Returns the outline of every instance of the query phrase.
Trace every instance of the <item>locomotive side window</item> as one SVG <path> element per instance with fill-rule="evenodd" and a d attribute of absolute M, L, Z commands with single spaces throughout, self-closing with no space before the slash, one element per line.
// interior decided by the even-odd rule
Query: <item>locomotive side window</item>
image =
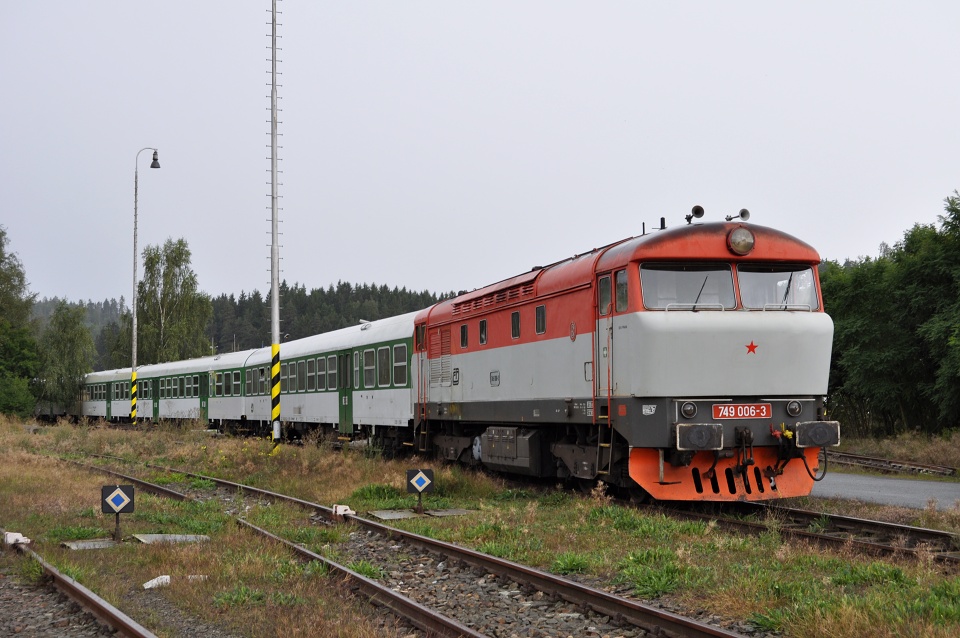
<path fill-rule="evenodd" d="M 627 274 L 626 270 L 620 270 L 615 273 L 615 310 L 618 312 L 626 311 L 628 306 L 628 291 Z"/>
<path fill-rule="evenodd" d="M 426 348 L 426 328 L 425 324 L 416 326 L 415 332 L 415 349 L 418 351 L 424 351 Z"/>
<path fill-rule="evenodd" d="M 520 337 L 520 315 L 519 311 L 511 312 L 511 334 L 512 338 L 517 339 Z"/>
<path fill-rule="evenodd" d="M 484 346 L 487 342 L 487 320 L 480 320 L 479 325 L 479 344 Z"/>
<path fill-rule="evenodd" d="M 468 346 L 468 325 L 464 324 L 460 326 L 460 345 L 461 349 L 466 349 Z"/>
<path fill-rule="evenodd" d="M 807 265 L 782 265 L 742 264 L 737 267 L 741 301 L 743 307 L 753 309 L 795 309 L 813 310 L 818 309 L 818 301 L 813 270 Z"/>
<path fill-rule="evenodd" d="M 725 264 L 661 264 L 642 264 L 640 268 L 642 294 L 644 306 L 649 309 L 684 310 L 710 310 L 733 309 L 736 305 L 731 267 Z"/>
<path fill-rule="evenodd" d="M 545 334 L 545 325 L 546 321 L 545 314 L 545 305 L 541 305 L 536 307 L 535 314 L 535 328 L 537 334 Z"/>
<path fill-rule="evenodd" d="M 611 309 L 611 284 L 609 275 L 600 278 L 598 282 L 598 306 L 600 315 L 606 315 L 610 313 Z"/>

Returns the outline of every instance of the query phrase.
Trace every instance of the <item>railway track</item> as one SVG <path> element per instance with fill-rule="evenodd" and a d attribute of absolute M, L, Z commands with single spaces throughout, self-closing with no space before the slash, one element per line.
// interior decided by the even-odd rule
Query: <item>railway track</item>
<path fill-rule="evenodd" d="M 431 636 L 491 636 L 528 635 L 553 624 L 562 635 L 577 635 L 589 631 L 598 635 L 657 636 L 681 638 L 733 637 L 741 634 L 666 611 L 530 567 L 387 526 L 349 513 L 342 518 L 357 526 L 349 541 L 336 547 L 351 565 L 361 561 L 379 568 L 382 578 L 370 579 L 338 563 L 239 518 L 237 523 L 283 544 L 305 560 L 319 561 L 346 581 L 351 589 L 393 612 Z M 309 510 L 320 524 L 332 524 L 335 518 L 332 508 L 254 487 L 163 466 L 144 464 L 154 469 L 212 482 L 215 490 L 190 488 L 183 493 L 105 468 L 79 464 L 91 470 L 104 472 L 164 496 L 180 499 L 218 498 L 231 501 L 238 493 L 254 499 L 288 502 Z"/>
<path fill-rule="evenodd" d="M 875 469 L 885 472 L 894 473 L 909 473 L 940 476 L 955 476 L 959 473 L 956 468 L 905 461 L 887 459 L 832 451 L 827 451 L 827 458 L 830 462 L 845 465 L 850 465 Z"/>
<path fill-rule="evenodd" d="M 13 546 L 18 552 L 38 563 L 43 571 L 44 577 L 55 588 L 80 606 L 80 613 L 88 613 L 92 615 L 115 635 L 124 636 L 128 638 L 157 638 L 154 634 L 74 579 L 62 573 L 51 564 L 46 561 L 36 552 L 24 545 L 18 544 Z M 36 628 L 28 635 L 79 635 L 76 631 L 68 629 L 65 623 L 62 627 L 52 627 L 48 633 Z M 43 608 L 35 610 L 25 610 L 39 618 L 46 612 Z M 83 634 L 98 635 L 103 632 L 93 627 L 91 631 Z"/>
<path fill-rule="evenodd" d="M 960 567 L 960 535 L 942 531 L 858 518 L 761 503 L 744 502 L 724 504 L 723 514 L 697 512 L 690 508 L 668 507 L 668 511 L 677 515 L 706 520 L 715 520 L 728 527 L 751 533 L 758 533 L 769 530 L 773 525 L 783 535 L 828 545 L 850 546 L 866 553 L 880 555 L 908 555 L 920 559 L 929 558 L 953 567 Z"/>

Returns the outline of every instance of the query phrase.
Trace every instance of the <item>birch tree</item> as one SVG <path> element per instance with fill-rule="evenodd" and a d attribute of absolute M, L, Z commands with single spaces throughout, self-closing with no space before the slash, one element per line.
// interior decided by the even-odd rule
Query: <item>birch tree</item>
<path fill-rule="evenodd" d="M 211 347 L 204 333 L 212 316 L 212 304 L 209 296 L 198 290 L 198 280 L 191 267 L 191 251 L 183 238 L 177 240 L 167 239 L 162 247 L 149 246 L 143 251 L 144 275 L 138 286 L 137 310 L 138 314 L 138 364 L 144 364 L 187 359 L 210 354 Z"/>

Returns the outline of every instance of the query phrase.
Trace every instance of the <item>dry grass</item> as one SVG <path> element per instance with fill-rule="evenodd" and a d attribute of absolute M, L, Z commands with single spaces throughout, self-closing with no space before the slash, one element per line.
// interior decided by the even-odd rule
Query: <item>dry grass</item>
<path fill-rule="evenodd" d="M 416 459 L 385 461 L 357 449 L 332 453 L 325 445 L 283 446 L 277 454 L 269 441 L 212 437 L 205 432 L 160 427 L 149 433 L 63 426 L 28 435 L 15 423 L 0 421 L 0 526 L 9 522 L 44 541 L 52 527 L 113 527 L 98 511 L 100 479 L 40 455 L 100 453 L 169 465 L 261 486 L 325 504 L 345 503 L 362 512 L 389 504 L 411 507 L 415 499 L 405 493 L 405 469 L 434 467 L 437 492 L 427 498 L 427 507 L 464 507 L 476 510 L 468 516 L 405 521 L 398 523 L 415 531 L 530 564 L 632 589 L 637 595 L 754 624 L 790 636 L 943 636 L 960 634 L 960 577 L 941 574 L 933 563 L 895 559 L 878 561 L 848 550 L 830 551 L 782 539 L 777 518 L 766 520 L 767 532 L 755 537 L 727 534 L 714 524 L 681 522 L 655 513 L 642 513 L 613 502 L 601 488 L 584 498 L 558 491 L 511 487 L 488 475 Z M 393 632 L 374 619 L 385 614 L 342 604 L 335 579 L 296 565 L 286 552 L 220 520 L 218 512 L 189 512 L 211 525 L 214 544 L 152 548 L 123 546 L 125 582 L 141 583 L 162 573 L 210 575 L 204 582 L 178 581 L 162 595 L 200 617 L 226 619 L 239 635 L 302 635 L 305 627 L 316 627 L 314 635 L 371 636 Z M 294 540 L 300 534 L 311 549 L 336 553 L 336 540 L 326 536 L 318 541 L 307 516 L 295 509 L 275 506 L 249 512 L 250 519 Z M 62 554 L 60 558 L 80 569 L 84 580 L 118 600 L 135 594 L 128 586 L 110 585 L 108 566 L 94 562 L 105 553 Z M 144 516 L 130 519 L 130 529 L 175 531 L 183 512 L 161 500 L 137 497 Z M 886 509 L 886 518 L 930 527 L 959 524 L 960 511 Z M 870 506 L 859 504 L 851 515 L 882 519 Z"/>

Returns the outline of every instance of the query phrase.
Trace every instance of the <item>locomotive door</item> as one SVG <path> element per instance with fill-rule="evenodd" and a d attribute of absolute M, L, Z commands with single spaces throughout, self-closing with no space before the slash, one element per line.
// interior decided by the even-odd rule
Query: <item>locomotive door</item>
<path fill-rule="evenodd" d="M 608 399 L 610 392 L 613 362 L 612 341 L 612 325 L 613 307 L 611 274 L 607 274 L 597 277 L 597 323 L 594 362 L 594 370 L 597 406 L 594 412 L 601 418 L 606 418 L 608 411 Z"/>
<path fill-rule="evenodd" d="M 339 402 L 339 433 L 344 436 L 351 436 L 354 432 L 352 399 L 353 400 L 351 367 L 352 351 L 344 350 L 337 353 L 336 386 L 338 390 Z"/>

